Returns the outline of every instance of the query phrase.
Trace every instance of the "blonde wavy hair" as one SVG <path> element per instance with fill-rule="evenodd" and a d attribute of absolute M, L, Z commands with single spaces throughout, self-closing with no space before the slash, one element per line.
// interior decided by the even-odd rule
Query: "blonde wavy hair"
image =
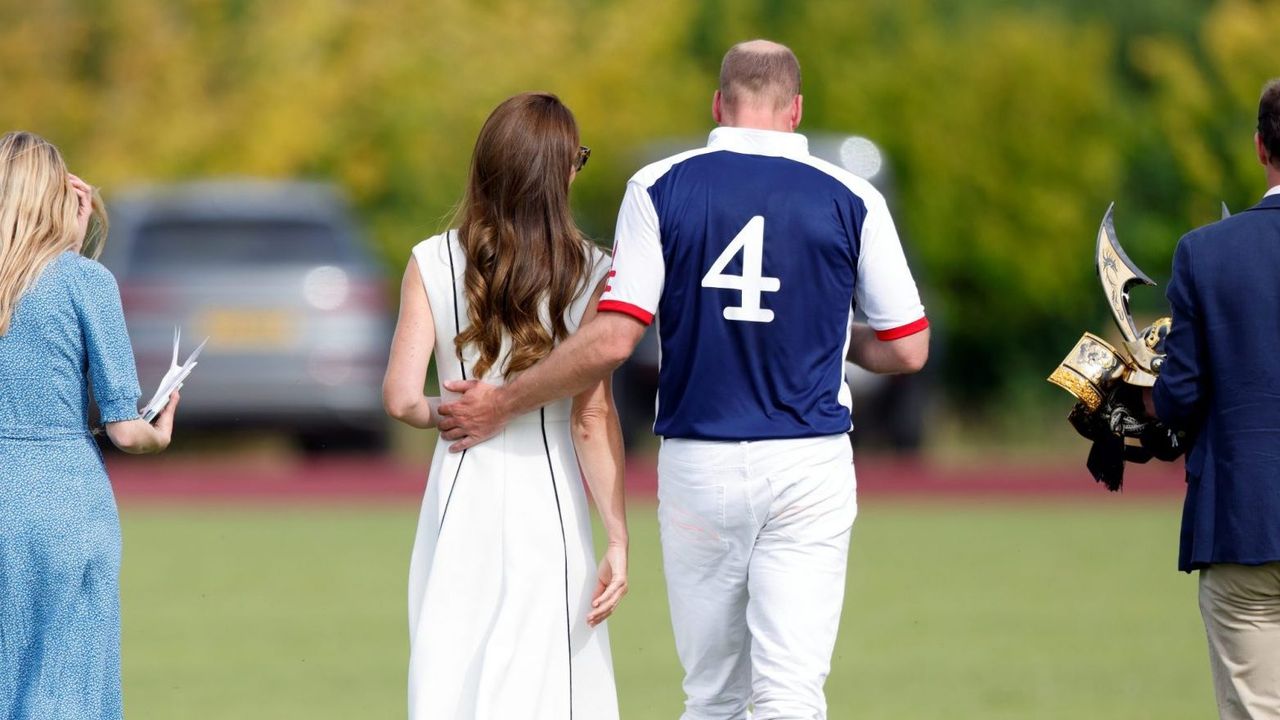
<path fill-rule="evenodd" d="M 72 186 L 70 174 L 59 150 L 45 139 L 32 133 L 17 131 L 0 135 L 0 336 L 7 334 L 17 304 L 48 264 L 62 252 L 71 250 L 96 259 L 105 243 L 108 226 L 107 215 L 100 196 L 94 191 L 88 229 L 82 238 L 78 230 L 79 197 Z"/>
<path fill-rule="evenodd" d="M 502 360 L 504 338 L 511 340 L 501 371 L 505 378 L 531 367 L 570 334 L 564 317 L 569 306 L 588 290 L 592 244 L 576 226 L 569 204 L 569 186 L 580 152 L 578 128 L 573 114 L 554 94 L 524 93 L 507 99 L 496 108 L 483 125 L 474 149 L 466 195 L 455 218 L 466 263 L 464 286 L 470 326 L 454 338 L 459 359 L 467 346 L 474 346 L 478 354 L 473 376 L 480 378 Z"/>

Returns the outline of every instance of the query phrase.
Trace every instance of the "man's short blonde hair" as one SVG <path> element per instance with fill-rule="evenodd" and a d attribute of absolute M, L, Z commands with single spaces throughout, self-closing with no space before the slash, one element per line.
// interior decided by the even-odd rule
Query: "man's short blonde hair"
<path fill-rule="evenodd" d="M 743 103 L 782 109 L 800 92 L 801 75 L 798 60 L 792 51 L 786 46 L 766 40 L 758 39 L 735 44 L 725 55 L 721 67 L 719 88 L 723 103 L 730 108 L 738 107 Z"/>

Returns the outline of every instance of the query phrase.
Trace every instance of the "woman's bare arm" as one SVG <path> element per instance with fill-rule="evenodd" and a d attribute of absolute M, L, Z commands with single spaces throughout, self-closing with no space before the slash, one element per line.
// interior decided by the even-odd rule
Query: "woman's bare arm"
<path fill-rule="evenodd" d="M 439 399 L 425 396 L 424 388 L 435 342 L 435 329 L 429 301 L 416 259 L 411 257 L 408 263 L 402 280 L 400 309 L 383 384 L 383 404 L 388 415 L 408 425 L 418 428 L 433 428 L 438 420 L 434 409 Z"/>
<path fill-rule="evenodd" d="M 590 625 L 595 626 L 611 615 L 627 591 L 627 556 L 629 541 L 625 509 L 624 474 L 624 452 L 620 422 L 612 394 L 611 378 L 607 377 L 574 397 L 572 407 L 572 434 L 579 462 L 605 529 L 607 544 L 599 569 L 598 581 L 588 619 Z M 583 318 L 584 323 L 595 315 L 595 305 L 603 288 L 602 283 Z"/>
<path fill-rule="evenodd" d="M 118 449 L 129 454 L 149 454 L 163 452 L 171 442 L 175 413 L 181 397 L 176 389 L 171 395 L 168 403 L 155 419 L 154 424 L 140 418 L 107 423 L 105 425 L 107 436 Z"/>

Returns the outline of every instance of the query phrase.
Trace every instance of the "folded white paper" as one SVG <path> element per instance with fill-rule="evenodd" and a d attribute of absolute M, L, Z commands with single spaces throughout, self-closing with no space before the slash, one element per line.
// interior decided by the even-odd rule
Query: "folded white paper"
<path fill-rule="evenodd" d="M 201 343 L 181 365 L 177 364 L 181 334 L 181 328 L 175 328 L 171 365 L 162 379 L 156 392 L 142 411 L 142 418 L 148 422 L 152 421 L 167 405 L 173 392 L 181 388 L 185 380 L 197 364 L 196 360 L 207 343 L 208 337 Z"/>

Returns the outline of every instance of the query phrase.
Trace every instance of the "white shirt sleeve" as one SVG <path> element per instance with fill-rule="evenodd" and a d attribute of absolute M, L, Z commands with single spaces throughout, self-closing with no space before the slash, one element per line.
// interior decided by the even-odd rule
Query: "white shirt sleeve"
<path fill-rule="evenodd" d="M 619 312 L 632 316 L 648 326 L 657 312 L 665 277 L 665 264 L 659 234 L 659 220 L 651 198 L 645 187 L 633 180 L 629 182 L 619 213 L 614 241 L 613 262 L 606 288 L 598 307 L 598 311 Z"/>
<path fill-rule="evenodd" d="M 902 338 L 924 330 L 928 324 L 915 282 L 908 266 L 895 226 L 883 199 L 877 197 L 868 207 L 860 236 L 855 302 L 866 316 L 878 339 L 886 341 Z"/>

